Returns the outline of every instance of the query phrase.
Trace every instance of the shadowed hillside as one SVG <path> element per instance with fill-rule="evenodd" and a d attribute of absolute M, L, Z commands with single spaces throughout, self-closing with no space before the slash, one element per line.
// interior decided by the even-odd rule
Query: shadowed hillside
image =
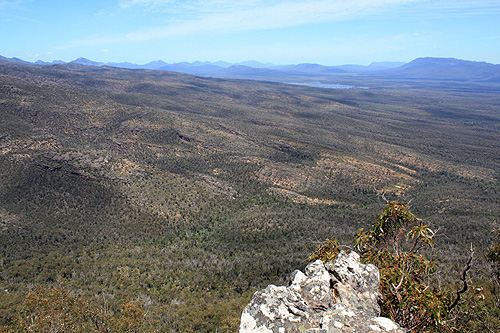
<path fill-rule="evenodd" d="M 92 67 L 75 63 L 36 67 L 8 62 L 0 63 L 0 197 L 1 287 L 2 325 L 12 325 L 16 307 L 32 285 L 59 284 L 82 295 L 116 315 L 124 303 L 136 300 L 148 315 L 142 330 L 213 331 L 235 330 L 241 310 L 255 290 L 270 283 L 281 283 L 290 270 L 304 266 L 308 254 L 324 239 L 333 235 L 347 242 L 358 228 L 369 226 L 385 202 L 382 197 L 411 200 L 416 214 L 441 231 L 436 253 L 451 264 L 462 258 L 466 245 L 472 242 L 480 248 L 488 245 L 499 215 L 500 96 L 487 91 L 413 90 L 394 85 L 390 89 L 335 90 L 257 81 L 202 78 L 173 72 Z"/>

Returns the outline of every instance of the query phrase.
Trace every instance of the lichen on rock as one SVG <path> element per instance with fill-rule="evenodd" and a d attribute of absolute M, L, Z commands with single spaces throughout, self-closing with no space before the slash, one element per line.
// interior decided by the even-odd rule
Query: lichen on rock
<path fill-rule="evenodd" d="M 374 266 L 361 264 L 357 252 L 341 252 L 335 261 L 325 264 L 320 260 L 310 263 L 305 269 L 305 273 L 298 270 L 292 273 L 290 287 L 269 285 L 266 289 L 256 292 L 244 310 L 241 317 L 240 333 L 254 332 L 258 333 L 319 332 L 329 333 L 340 332 L 390 332 L 395 333 L 406 332 L 401 327 L 388 318 L 380 317 L 380 309 L 378 303 L 381 298 L 379 291 L 379 270 Z"/>

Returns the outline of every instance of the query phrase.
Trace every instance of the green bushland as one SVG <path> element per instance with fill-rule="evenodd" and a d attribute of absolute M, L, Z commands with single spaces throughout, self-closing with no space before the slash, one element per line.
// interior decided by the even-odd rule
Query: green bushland
<path fill-rule="evenodd" d="M 434 248 L 423 251 L 426 257 L 440 264 L 432 277 L 450 289 L 459 278 L 472 241 L 477 253 L 487 252 L 496 237 L 490 231 L 499 228 L 500 186 L 498 182 L 500 134 L 498 108 L 500 97 L 495 92 L 440 89 L 403 89 L 398 85 L 368 91 L 319 89 L 268 82 L 209 79 L 167 72 L 56 66 L 43 68 L 0 63 L 0 326 L 14 330 L 27 297 L 50 294 L 87 305 L 109 326 L 118 321 L 126 303 L 143 311 L 140 330 L 203 331 L 237 331 L 241 310 L 255 291 L 269 284 L 285 284 L 288 273 L 305 266 L 307 256 L 328 236 L 347 244 L 358 229 L 370 227 L 374 213 L 385 205 L 382 198 L 412 200 L 415 213 L 437 232 Z M 494 268 L 484 260 L 469 276 L 490 283 L 483 286 L 486 304 L 492 309 L 499 288 L 488 272 Z M 499 313 L 482 311 L 491 323 Z M 89 316 L 77 322 L 92 326 Z"/>

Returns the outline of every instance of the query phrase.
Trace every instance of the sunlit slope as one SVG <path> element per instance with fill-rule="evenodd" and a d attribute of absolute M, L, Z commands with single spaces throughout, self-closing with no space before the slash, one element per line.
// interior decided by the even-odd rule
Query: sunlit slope
<path fill-rule="evenodd" d="M 146 295 L 171 321 L 164 324 L 182 328 L 191 325 L 185 314 L 203 305 L 193 301 L 202 297 L 217 301 L 213 316 L 204 320 L 207 330 L 227 325 L 239 311 L 237 303 L 228 318 L 226 299 L 241 300 L 258 286 L 277 281 L 302 264 L 307 254 L 328 236 L 349 240 L 356 229 L 370 224 L 386 199 L 412 200 L 415 213 L 446 233 L 446 240 L 437 241 L 439 250 L 458 254 L 467 242 L 485 243 L 500 211 L 498 176 L 500 131 L 499 96 L 477 92 L 469 94 L 418 90 L 337 90 L 312 88 L 267 82 L 210 79 L 168 72 L 89 67 L 74 64 L 39 68 L 7 64 L 0 67 L 0 234 L 3 269 L 0 282 L 22 292 L 31 283 L 50 283 L 64 279 L 69 287 L 94 295 L 102 288 L 117 301 Z"/>

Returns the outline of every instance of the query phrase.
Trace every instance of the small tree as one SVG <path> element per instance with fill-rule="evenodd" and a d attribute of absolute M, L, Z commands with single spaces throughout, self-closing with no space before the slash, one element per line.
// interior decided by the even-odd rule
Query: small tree
<path fill-rule="evenodd" d="M 64 288 L 60 287 L 37 287 L 28 293 L 26 297 L 19 316 L 19 330 L 29 332 L 106 332 L 108 331 L 99 313 L 81 297 L 73 294 Z"/>
<path fill-rule="evenodd" d="M 433 247 L 434 232 L 411 213 L 406 205 L 400 202 L 390 202 L 369 231 L 359 230 L 356 235 L 355 242 L 357 249 L 362 251 L 362 259 L 379 267 L 381 279 L 380 290 L 384 299 L 381 306 L 382 314 L 392 318 L 402 326 L 413 332 L 442 331 L 460 332 L 465 331 L 498 331 L 498 306 L 500 302 L 497 297 L 495 305 L 491 306 L 489 301 L 496 295 L 495 288 L 489 290 L 492 294 L 485 297 L 484 288 L 475 286 L 480 281 L 468 278 L 474 258 L 472 243 L 468 258 L 459 277 L 459 288 L 440 289 L 430 285 L 430 276 L 436 269 L 434 264 L 419 253 L 422 248 Z M 496 281 L 500 286 L 500 242 L 493 245 L 486 257 L 493 263 Z"/>
<path fill-rule="evenodd" d="M 431 287 L 429 283 L 430 275 L 436 270 L 436 266 L 419 253 L 422 248 L 433 247 L 434 233 L 430 227 L 426 225 L 412 214 L 406 205 L 400 202 L 390 202 L 368 232 L 362 229 L 355 234 L 355 247 L 361 254 L 362 261 L 376 265 L 380 272 L 380 291 L 383 297 L 381 308 L 382 315 L 391 318 L 412 332 L 422 332 L 431 331 L 441 328 L 445 329 L 444 324 L 449 315 L 451 292 Z M 310 262 L 319 259 L 326 262 L 335 260 L 340 250 L 338 240 L 326 240 L 309 258 Z"/>
<path fill-rule="evenodd" d="M 18 315 L 16 331 L 29 332 L 138 332 L 143 331 L 144 317 L 143 305 L 138 301 L 133 301 L 125 303 L 115 315 L 104 313 L 94 304 L 82 296 L 74 294 L 62 286 L 39 286 L 30 291 L 26 297 Z"/>
<path fill-rule="evenodd" d="M 435 264 L 418 252 L 424 247 L 433 247 L 433 239 L 434 233 L 431 228 L 413 215 L 405 204 L 398 201 L 388 203 L 383 212 L 369 231 L 359 230 L 355 236 L 355 246 L 361 253 L 362 260 L 367 263 L 372 263 L 380 269 L 380 290 L 384 298 L 381 307 L 382 314 L 393 319 L 402 326 L 414 332 L 431 330 L 439 327 L 448 316 L 450 300 L 448 293 L 429 285 L 429 277 L 436 269 Z"/>

